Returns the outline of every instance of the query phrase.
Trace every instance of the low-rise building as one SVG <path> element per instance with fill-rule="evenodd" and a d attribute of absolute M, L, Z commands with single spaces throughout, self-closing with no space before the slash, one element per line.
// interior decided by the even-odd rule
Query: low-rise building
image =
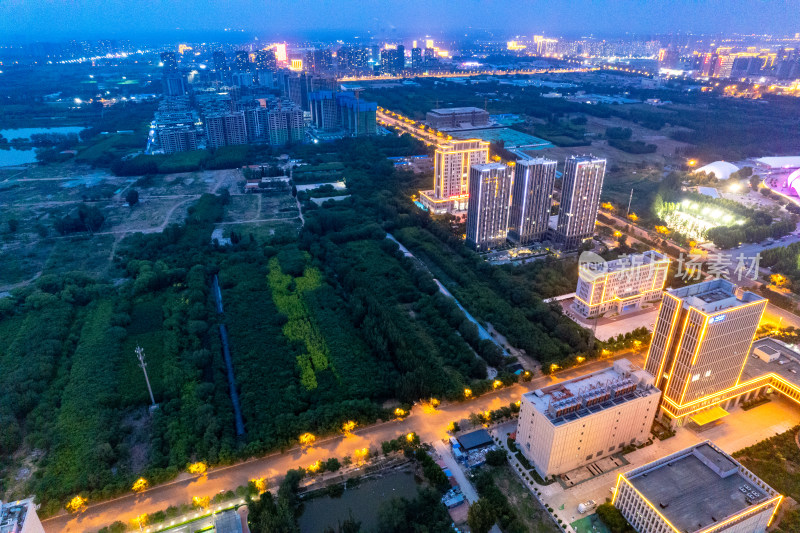
<path fill-rule="evenodd" d="M 580 265 L 574 308 L 578 313 L 587 318 L 593 318 L 608 312 L 620 313 L 641 308 L 645 302 L 660 301 L 670 262 L 664 254 L 652 250 L 639 254 L 629 255 L 604 263 L 585 263 Z"/>
<path fill-rule="evenodd" d="M 426 115 L 426 121 L 428 125 L 438 130 L 445 131 L 451 129 L 456 129 L 470 127 L 482 127 L 488 125 L 490 117 L 489 113 L 482 109 L 474 107 L 459 107 L 455 108 L 432 109 Z"/>
<path fill-rule="evenodd" d="M 614 505 L 637 532 L 653 533 L 762 533 L 770 525 L 782 500 L 781 495 L 730 456 L 710 442 L 706 441 L 670 455 L 619 476 L 613 501 Z"/>
<path fill-rule="evenodd" d="M 517 445 L 543 477 L 561 474 L 619 452 L 626 446 L 640 444 L 647 440 L 658 407 L 660 392 L 653 384 L 653 377 L 626 359 L 619 359 L 609 368 L 527 393 L 522 396 L 517 433 Z"/>

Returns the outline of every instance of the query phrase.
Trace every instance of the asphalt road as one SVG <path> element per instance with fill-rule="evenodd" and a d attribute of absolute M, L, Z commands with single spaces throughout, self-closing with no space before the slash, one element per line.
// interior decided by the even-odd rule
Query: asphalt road
<path fill-rule="evenodd" d="M 417 433 L 423 442 L 434 442 L 449 436 L 446 431 L 450 422 L 467 418 L 470 413 L 500 408 L 520 399 L 522 394 L 558 381 L 569 379 L 609 366 L 611 359 L 590 362 L 557 373 L 553 376 L 544 376 L 489 393 L 473 400 L 456 403 L 444 403 L 432 413 L 417 407 L 404 421 L 395 420 L 358 429 L 349 437 L 339 436 L 323 439 L 306 451 L 296 447 L 283 453 L 277 453 L 229 466 L 211 469 L 204 477 L 183 474 L 172 482 L 154 487 L 140 494 L 130 494 L 108 501 L 90 504 L 85 512 L 77 516 L 63 514 L 42 521 L 47 533 L 95 531 L 118 520 L 127 522 L 143 513 L 151 513 L 188 502 L 195 496 L 211 496 L 223 490 L 232 490 L 252 479 L 267 476 L 271 481 L 271 485 L 289 469 L 308 466 L 316 461 L 334 457 L 352 456 L 354 451 L 366 447 L 379 449 L 380 443 L 411 432 Z M 617 355 L 613 359 L 627 357 L 638 365 L 643 365 L 645 353 L 626 353 Z"/>

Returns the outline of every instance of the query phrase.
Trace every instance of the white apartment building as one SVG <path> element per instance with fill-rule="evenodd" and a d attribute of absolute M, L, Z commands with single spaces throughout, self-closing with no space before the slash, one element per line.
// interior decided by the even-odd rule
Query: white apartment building
<path fill-rule="evenodd" d="M 517 434 L 517 445 L 542 477 L 561 474 L 619 452 L 627 445 L 639 444 L 647 440 L 659 404 L 660 392 L 653 384 L 653 377 L 626 359 L 619 359 L 609 368 L 522 395 Z"/>
<path fill-rule="evenodd" d="M 579 268 L 579 276 L 573 308 L 585 318 L 593 318 L 608 312 L 620 313 L 641 308 L 644 303 L 660 300 L 670 263 L 669 259 L 659 252 L 652 250 L 639 254 L 626 256 L 601 264 L 581 264 Z"/>

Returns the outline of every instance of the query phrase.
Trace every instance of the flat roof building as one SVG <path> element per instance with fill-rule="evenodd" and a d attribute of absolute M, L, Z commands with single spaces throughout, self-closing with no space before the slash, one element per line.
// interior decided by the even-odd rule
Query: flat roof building
<path fill-rule="evenodd" d="M 665 255 L 651 249 L 643 253 L 623 256 L 615 260 L 600 264 L 592 263 L 582 263 L 579 267 L 579 275 L 574 306 L 575 310 L 586 318 L 593 318 L 608 312 L 619 313 L 641 308 L 644 303 L 660 300 L 670 262 Z"/>
<path fill-rule="evenodd" d="M 647 440 L 658 408 L 660 392 L 653 384 L 652 376 L 626 359 L 619 359 L 609 368 L 522 395 L 517 433 L 517 442 L 520 449 L 543 477 L 561 474 L 621 451 L 625 446 L 639 444 Z"/>
<path fill-rule="evenodd" d="M 429 126 L 441 131 L 474 127 L 483 127 L 489 124 L 490 114 L 485 110 L 474 107 L 458 107 L 454 108 L 432 109 L 426 115 L 426 121 Z"/>
<path fill-rule="evenodd" d="M 44 533 L 43 527 L 38 517 L 33 499 L 27 499 L 4 503 L 0 500 L 0 533 Z"/>
<path fill-rule="evenodd" d="M 655 383 L 663 392 L 662 410 L 669 419 L 683 423 L 686 415 L 712 406 L 730 398 L 725 392 L 735 389 L 742 373 L 757 329 L 768 300 L 756 294 L 740 290 L 732 283 L 723 278 L 665 291 L 644 368 L 655 377 Z"/>
<path fill-rule="evenodd" d="M 763 533 L 771 522 L 782 500 L 782 496 L 710 441 L 706 441 L 633 470 L 618 477 L 613 504 L 637 532 L 654 533 Z"/>
<path fill-rule="evenodd" d="M 553 188 L 555 180 L 557 161 L 544 158 L 530 158 L 516 161 L 510 212 L 508 234 L 509 239 L 521 245 L 525 245 L 543 240 L 547 232 L 552 202 Z"/>

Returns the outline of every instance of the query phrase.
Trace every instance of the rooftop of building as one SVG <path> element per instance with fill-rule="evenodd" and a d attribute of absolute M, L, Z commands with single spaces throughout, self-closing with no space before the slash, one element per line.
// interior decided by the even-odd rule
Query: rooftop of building
<path fill-rule="evenodd" d="M 505 169 L 510 168 L 506 164 L 497 162 L 492 162 L 488 163 L 480 164 L 475 164 L 470 167 L 481 172 L 494 170 L 497 169 Z"/>
<path fill-rule="evenodd" d="M 550 164 L 554 165 L 558 164 L 556 160 L 550 159 L 543 157 L 530 157 L 532 158 L 520 159 L 516 161 L 516 165 L 527 166 L 543 165 L 544 164 L 550 165 Z"/>
<path fill-rule="evenodd" d="M 567 161 L 582 162 L 606 162 L 605 158 L 596 157 L 590 154 L 585 154 L 583 155 L 573 155 L 567 158 Z"/>
<path fill-rule="evenodd" d="M 716 279 L 667 291 L 673 296 L 682 300 L 684 308 L 693 307 L 704 313 L 709 314 L 734 308 L 742 305 L 764 300 L 764 298 L 754 293 L 747 291 L 737 294 L 737 286 L 726 279 Z"/>
<path fill-rule="evenodd" d="M 658 512 L 662 514 L 677 531 L 693 532 L 720 522 L 776 495 L 775 490 L 758 487 L 743 474 L 747 471 L 737 462 L 710 442 L 706 441 L 629 472 L 624 476 Z"/>
<path fill-rule="evenodd" d="M 599 262 L 587 262 L 581 263 L 581 273 L 588 271 L 588 273 L 599 275 L 622 271 L 647 265 L 654 265 L 658 263 L 669 263 L 669 259 L 663 254 L 654 250 L 649 250 L 639 254 L 633 254 L 603 263 Z"/>
<path fill-rule="evenodd" d="M 800 353 L 793 347 L 776 339 L 764 338 L 754 342 L 739 381 L 745 382 L 767 374 L 773 373 L 800 389 Z M 768 362 L 761 359 L 754 352 L 759 348 L 767 353 L 777 352 L 778 356 L 775 360 Z"/>
<path fill-rule="evenodd" d="M 531 403 L 536 410 L 546 416 L 556 426 L 573 421 L 622 404 L 637 398 L 660 393 L 653 385 L 653 378 L 649 373 L 634 365 L 627 359 L 616 360 L 611 367 L 524 394 L 523 399 Z"/>
<path fill-rule="evenodd" d="M 482 109 L 475 107 L 455 107 L 453 108 L 445 108 L 431 109 L 429 113 L 444 115 L 453 114 L 466 113 L 470 113 L 475 112 L 488 114 L 488 112 Z"/>
<path fill-rule="evenodd" d="M 16 533 L 22 530 L 30 508 L 33 504 L 32 499 L 26 499 L 12 502 L 4 503 L 0 500 L 0 533 Z"/>

